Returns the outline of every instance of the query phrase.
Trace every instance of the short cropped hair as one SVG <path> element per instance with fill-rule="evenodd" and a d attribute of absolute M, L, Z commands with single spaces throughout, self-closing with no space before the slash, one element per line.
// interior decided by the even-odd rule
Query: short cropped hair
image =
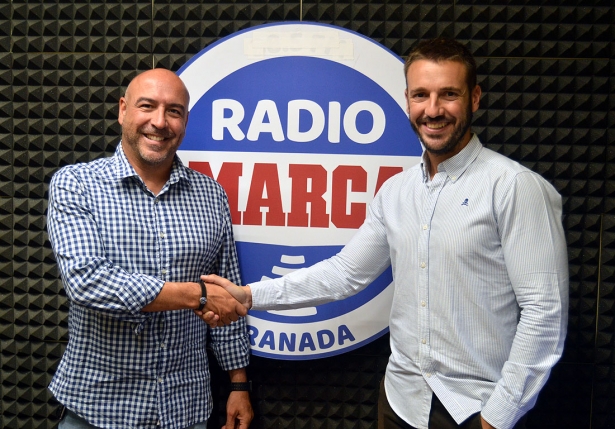
<path fill-rule="evenodd" d="M 408 54 L 404 67 L 404 75 L 407 80 L 407 71 L 412 63 L 419 60 L 427 60 L 435 62 L 450 61 L 454 61 L 462 63 L 466 69 L 466 81 L 471 92 L 477 84 L 476 62 L 473 56 L 466 46 L 452 39 L 441 37 L 427 40 L 423 40 Z"/>

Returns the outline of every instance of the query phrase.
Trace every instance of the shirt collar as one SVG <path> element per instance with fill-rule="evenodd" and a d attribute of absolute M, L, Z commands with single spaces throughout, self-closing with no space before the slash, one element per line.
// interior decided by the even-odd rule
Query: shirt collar
<path fill-rule="evenodd" d="M 438 166 L 438 172 L 445 172 L 454 183 L 465 171 L 476 158 L 483 147 L 477 135 L 473 133 L 471 138 L 467 145 L 457 154 L 450 158 L 442 162 Z M 424 151 L 422 157 L 423 161 L 421 165 L 422 169 L 424 182 L 427 182 L 429 177 L 429 161 L 426 150 Z"/>
<path fill-rule="evenodd" d="M 136 177 L 141 180 L 136 171 L 128 160 L 123 150 L 122 143 L 120 140 L 115 152 L 115 156 L 117 160 L 116 165 L 116 176 L 118 180 L 121 180 L 130 177 Z M 177 183 L 182 179 L 190 183 L 190 179 L 188 174 L 187 169 L 177 155 L 175 155 L 169 180 L 168 180 L 167 185 L 171 185 Z"/>

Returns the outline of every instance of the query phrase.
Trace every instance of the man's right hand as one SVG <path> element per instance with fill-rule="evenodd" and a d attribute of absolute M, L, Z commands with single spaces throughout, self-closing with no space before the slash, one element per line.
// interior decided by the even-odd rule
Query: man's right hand
<path fill-rule="evenodd" d="M 236 300 L 236 298 L 223 288 L 206 280 L 207 276 L 200 276 L 206 282 L 207 292 L 207 303 L 202 311 L 195 310 L 195 313 L 205 321 L 211 327 L 218 327 L 227 325 L 237 320 L 247 314 L 247 308 Z M 228 283 L 232 283 L 227 280 Z"/>
<path fill-rule="evenodd" d="M 196 314 L 212 327 L 223 326 L 227 325 L 248 314 L 245 306 L 241 304 L 223 288 L 211 283 L 207 286 L 207 302 L 203 311 L 194 310 Z M 153 312 L 168 311 L 194 308 L 198 305 L 198 301 L 201 296 L 201 288 L 199 284 L 194 282 L 165 282 L 155 299 L 141 309 L 144 312 Z"/>
<path fill-rule="evenodd" d="M 208 302 L 203 312 L 196 312 L 203 320 L 211 326 L 223 326 L 228 324 L 235 319 L 229 320 L 228 314 L 224 314 L 224 308 L 218 309 L 209 306 L 209 296 L 210 292 L 227 297 L 230 295 L 235 298 L 234 304 L 238 307 L 241 307 L 242 312 L 235 310 L 241 316 L 245 316 L 252 305 L 252 298 L 250 286 L 241 287 L 222 277 L 215 275 L 205 275 L 200 278 L 206 283 L 208 296 Z"/>
<path fill-rule="evenodd" d="M 218 327 L 225 326 L 237 320 L 239 316 L 243 317 L 247 314 L 247 310 L 251 307 L 251 292 L 249 286 L 244 287 L 240 287 L 225 278 L 215 275 L 204 275 L 200 278 L 206 283 L 207 291 L 207 303 L 205 307 L 202 311 L 195 310 L 196 314 L 211 327 Z"/>
<path fill-rule="evenodd" d="M 216 285 L 222 287 L 240 303 L 244 306 L 247 312 L 252 306 L 252 298 L 251 289 L 249 285 L 241 287 L 236 285 L 227 279 L 216 275 L 213 274 L 201 276 L 201 279 L 208 285 Z"/>

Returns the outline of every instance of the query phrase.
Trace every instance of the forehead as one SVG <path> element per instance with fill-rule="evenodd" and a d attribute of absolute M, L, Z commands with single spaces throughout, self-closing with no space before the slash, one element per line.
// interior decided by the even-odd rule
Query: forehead
<path fill-rule="evenodd" d="M 464 88 L 466 85 L 466 78 L 467 70 L 463 63 L 455 61 L 438 61 L 438 62 L 422 59 L 414 62 L 409 66 L 406 78 L 409 89 L 418 88 Z"/>
<path fill-rule="evenodd" d="M 177 76 L 163 75 L 161 76 L 151 75 L 141 76 L 133 81 L 127 92 L 126 96 L 134 101 L 145 98 L 146 99 L 168 104 L 178 104 L 186 106 L 188 102 L 185 88 Z"/>

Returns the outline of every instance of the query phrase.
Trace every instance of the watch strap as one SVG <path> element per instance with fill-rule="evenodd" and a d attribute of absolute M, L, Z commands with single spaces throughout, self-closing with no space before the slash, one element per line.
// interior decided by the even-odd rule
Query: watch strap
<path fill-rule="evenodd" d="M 199 279 L 199 284 L 201 288 L 201 297 L 199 301 L 200 304 L 198 308 L 198 311 L 202 311 L 205 306 L 207 302 L 207 290 L 205 284 L 202 279 Z"/>
<path fill-rule="evenodd" d="M 252 388 L 252 384 L 251 379 L 250 381 L 244 382 L 231 382 L 230 385 L 230 390 L 233 391 L 246 391 L 251 392 Z"/>

